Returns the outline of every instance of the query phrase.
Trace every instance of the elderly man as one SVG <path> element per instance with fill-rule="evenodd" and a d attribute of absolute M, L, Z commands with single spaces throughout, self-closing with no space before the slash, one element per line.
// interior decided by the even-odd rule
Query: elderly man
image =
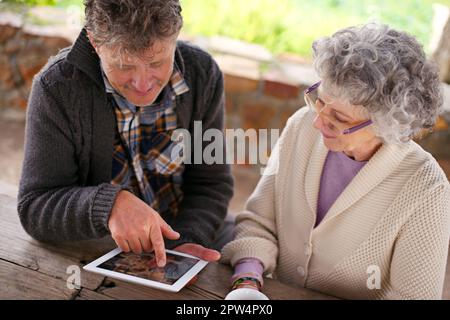
<path fill-rule="evenodd" d="M 223 164 L 186 164 L 174 150 L 178 142 L 172 139 L 174 130 L 181 128 L 193 132 L 193 121 L 201 121 L 203 130 L 214 129 L 223 130 L 224 107 L 223 78 L 219 68 L 209 55 L 199 49 L 177 40 L 182 24 L 181 8 L 178 0 L 86 0 L 86 25 L 72 47 L 64 49 L 48 63 L 34 80 L 28 108 L 26 133 L 25 156 L 19 194 L 18 210 L 22 224 L 28 233 L 38 240 L 56 242 L 100 238 L 110 233 L 117 245 L 127 252 L 155 251 L 159 266 L 165 265 L 165 246 L 213 261 L 220 258 L 219 252 L 206 247 L 218 249 L 224 244 L 224 219 L 232 192 L 232 178 L 228 166 Z M 203 146 L 200 135 L 192 136 L 192 144 Z"/>

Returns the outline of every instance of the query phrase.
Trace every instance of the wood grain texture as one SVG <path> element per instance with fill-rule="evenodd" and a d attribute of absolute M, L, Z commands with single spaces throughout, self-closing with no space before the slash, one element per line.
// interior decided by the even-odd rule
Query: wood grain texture
<path fill-rule="evenodd" d="M 21 266 L 16 265 L 6 261 L 0 260 L 0 300 L 5 299 L 5 300 L 12 299 L 22 300 L 29 299 L 36 300 L 34 299 L 55 300 L 71 300 L 78 292 L 78 290 L 69 290 L 66 284 L 66 281 L 49 276 Z"/>
<path fill-rule="evenodd" d="M 56 244 L 45 244 L 32 239 L 23 229 L 20 223 L 16 207 L 16 200 L 10 196 L 0 195 L 0 218 L 2 229 L 0 236 L 0 299 L 45 299 L 108 300 L 112 299 L 135 300 L 155 299 L 160 300 L 221 300 L 229 293 L 229 279 L 231 275 L 231 267 L 218 263 L 210 263 L 201 271 L 195 284 L 184 288 L 179 293 L 173 293 L 147 287 L 109 278 L 81 270 L 82 266 L 115 248 L 115 244 L 110 237 L 98 240 Z M 266 279 L 263 292 L 272 299 L 332 299 L 334 298 L 310 290 L 293 288 L 272 279 Z M 71 275 L 66 272 L 69 266 L 79 266 L 81 273 L 81 288 L 72 290 L 67 287 L 67 278 Z"/>

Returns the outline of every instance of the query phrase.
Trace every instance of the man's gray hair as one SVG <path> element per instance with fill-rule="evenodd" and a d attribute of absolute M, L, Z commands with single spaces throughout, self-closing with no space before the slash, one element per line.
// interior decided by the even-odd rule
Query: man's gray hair
<path fill-rule="evenodd" d="M 424 128 L 431 128 L 435 123 L 439 110 L 443 103 L 441 88 L 437 68 L 435 64 L 427 60 L 422 47 L 414 37 L 404 32 L 396 31 L 388 26 L 374 23 L 342 29 L 330 37 L 322 38 L 313 43 L 315 69 L 323 80 L 324 87 L 327 92 L 344 101 L 353 105 L 362 105 L 374 122 L 374 127 L 378 136 L 388 143 L 398 143 L 407 141 L 419 133 Z"/>
<path fill-rule="evenodd" d="M 126 51 L 134 53 L 140 52 L 152 46 L 155 40 L 164 40 L 177 36 L 182 27 L 183 22 L 179 0 L 84 0 L 86 17 L 86 28 L 92 35 L 96 45 L 101 46 L 105 45 L 110 47 L 126 49 Z"/>

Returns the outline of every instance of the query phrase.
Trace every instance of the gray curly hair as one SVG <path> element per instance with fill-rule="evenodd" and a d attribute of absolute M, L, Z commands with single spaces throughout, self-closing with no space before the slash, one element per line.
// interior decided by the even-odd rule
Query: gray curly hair
<path fill-rule="evenodd" d="M 438 69 L 435 64 L 427 60 L 422 47 L 415 38 L 404 32 L 397 31 L 386 25 L 372 23 L 364 25 L 342 29 L 330 37 L 321 38 L 313 43 L 314 61 L 315 68 L 322 81 L 325 90 L 333 96 L 353 105 L 362 105 L 374 123 L 374 127 L 378 136 L 387 143 L 399 143 L 408 141 L 424 129 L 433 127 L 443 101 L 438 73 Z"/>
<path fill-rule="evenodd" d="M 98 46 L 105 46 L 124 48 L 129 52 L 139 52 L 151 47 L 154 40 L 161 40 L 176 36 L 182 28 L 183 22 L 179 0 L 84 0 L 86 19 L 86 29 L 91 32 L 95 41 Z"/>

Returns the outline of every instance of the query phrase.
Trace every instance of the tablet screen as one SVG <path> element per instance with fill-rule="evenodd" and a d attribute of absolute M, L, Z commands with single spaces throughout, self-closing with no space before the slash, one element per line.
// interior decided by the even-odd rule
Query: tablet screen
<path fill-rule="evenodd" d="M 100 268 L 137 277 L 162 283 L 172 285 L 194 266 L 199 260 L 194 258 L 177 255 L 167 252 L 166 257 L 167 261 L 165 267 L 161 268 L 157 266 L 154 253 L 145 253 L 139 254 L 121 252 L 99 265 L 97 266 Z"/>

